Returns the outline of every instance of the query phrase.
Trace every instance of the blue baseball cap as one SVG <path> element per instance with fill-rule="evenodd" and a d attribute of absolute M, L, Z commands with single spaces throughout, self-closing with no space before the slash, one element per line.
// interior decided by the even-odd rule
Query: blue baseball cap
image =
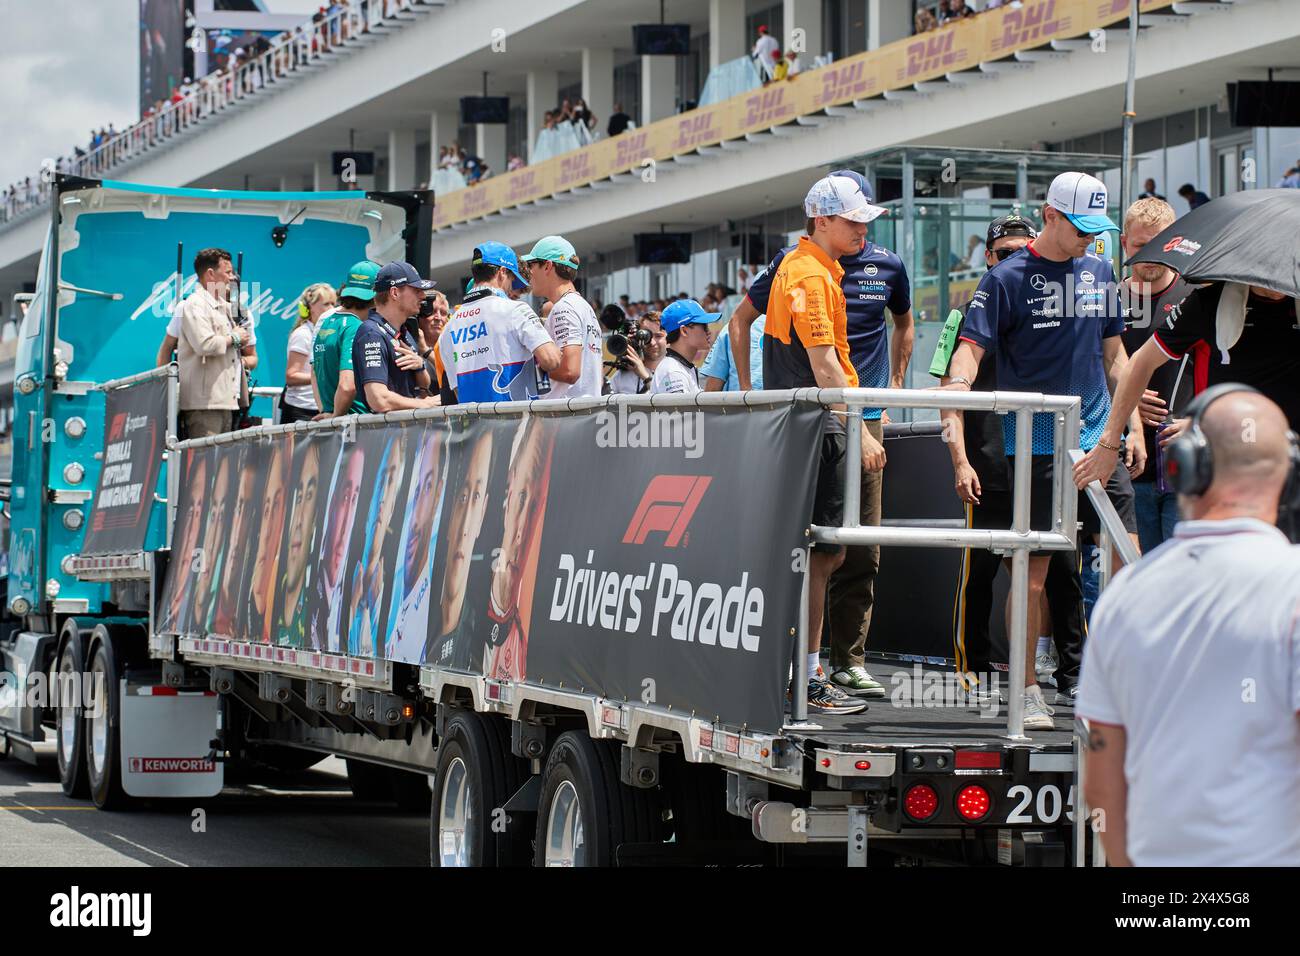
<path fill-rule="evenodd" d="M 395 261 L 384 266 L 380 269 L 375 277 L 373 288 L 375 292 L 383 292 L 396 287 L 408 286 L 424 291 L 433 289 L 436 285 L 435 281 L 422 279 L 411 264 L 401 261 Z"/>
<path fill-rule="evenodd" d="M 474 248 L 471 262 L 471 266 L 488 265 L 493 265 L 506 268 L 513 274 L 515 288 L 521 290 L 529 288 L 529 283 L 522 275 L 518 259 L 514 250 L 509 246 L 499 242 L 489 241 L 480 244 Z"/>
<path fill-rule="evenodd" d="M 661 328 L 666 333 L 676 331 L 688 324 L 693 323 L 707 325 L 716 320 L 718 316 L 707 313 L 699 303 L 692 299 L 678 299 L 667 306 L 660 315 Z"/>
<path fill-rule="evenodd" d="M 1112 231 L 1119 232 L 1119 228 L 1107 214 L 1107 188 L 1101 180 L 1081 172 L 1065 172 L 1055 177 L 1047 193 L 1047 204 L 1061 212 L 1076 229 L 1085 233 L 1097 234 Z"/>
<path fill-rule="evenodd" d="M 874 194 L 869 182 L 863 174 L 855 170 L 843 169 L 833 171 L 828 175 L 838 177 L 844 177 L 854 181 L 869 203 L 874 203 Z"/>

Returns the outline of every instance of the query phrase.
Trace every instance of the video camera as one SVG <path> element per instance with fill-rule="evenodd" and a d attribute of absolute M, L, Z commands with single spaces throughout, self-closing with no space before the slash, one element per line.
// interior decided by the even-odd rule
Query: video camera
<path fill-rule="evenodd" d="M 614 364 L 620 371 L 629 367 L 626 357 L 629 349 L 634 349 L 638 355 L 643 357 L 645 348 L 654 337 L 650 331 L 639 327 L 635 320 L 630 319 L 618 305 L 612 303 L 603 308 L 599 317 L 600 322 L 610 333 L 607 344 L 608 350 L 615 360 Z"/>

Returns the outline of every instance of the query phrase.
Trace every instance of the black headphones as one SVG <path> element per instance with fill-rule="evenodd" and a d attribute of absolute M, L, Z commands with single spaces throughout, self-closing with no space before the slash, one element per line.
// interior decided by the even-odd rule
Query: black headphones
<path fill-rule="evenodd" d="M 1191 418 L 1190 426 L 1170 444 L 1164 453 L 1165 477 L 1170 488 L 1178 494 L 1203 495 L 1212 483 L 1214 468 L 1211 448 L 1201 428 L 1201 421 L 1209 406 L 1219 398 L 1229 393 L 1240 392 L 1260 394 L 1259 390 L 1241 383 L 1221 383 L 1210 387 L 1195 397 L 1187 406 L 1185 414 Z M 1294 431 L 1288 430 L 1289 450 L 1289 468 L 1281 499 L 1283 506 L 1294 499 L 1300 477 L 1300 444 Z"/>

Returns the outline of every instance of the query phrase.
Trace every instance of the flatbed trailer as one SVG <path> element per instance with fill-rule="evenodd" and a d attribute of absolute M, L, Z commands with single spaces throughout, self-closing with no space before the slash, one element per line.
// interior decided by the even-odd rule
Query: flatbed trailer
<path fill-rule="evenodd" d="M 764 862 L 905 860 L 1053 865 L 1088 862 L 1077 733 L 1064 707 L 1052 732 L 1023 735 L 1018 693 L 994 716 L 942 697 L 905 707 L 887 697 L 856 717 L 811 717 L 784 689 L 806 684 L 806 565 L 809 540 L 931 548 L 989 547 L 1011 556 L 1013 594 L 1025 594 L 1028 550 L 1073 547 L 1074 496 L 1057 486 L 1053 529 L 1029 531 L 1027 494 L 1007 532 L 971 531 L 940 522 L 880 528 L 809 528 L 812 465 L 826 405 L 990 409 L 1023 417 L 1049 411 L 1055 418 L 1059 462 L 1078 441 L 1078 400 L 1036 395 L 814 390 L 504 403 L 256 428 L 192 442 L 175 442 L 175 401 L 155 399 L 144 414 L 167 437 L 144 547 L 130 553 L 86 553 L 77 534 L 35 556 L 11 541 L 11 579 L 0 657 L 14 687 L 32 691 L 43 677 L 53 696 L 0 700 L 2 746 L 21 757 L 53 731 L 64 789 L 112 810 L 146 799 L 212 797 L 221 791 L 224 764 L 251 756 L 279 766 L 306 766 L 330 753 L 347 759 L 354 791 L 429 809 L 433 865 L 633 865 L 640 862 Z M 297 511 L 314 466 L 316 488 L 332 489 L 353 455 L 365 460 L 350 527 L 347 571 L 383 571 L 379 607 L 367 605 L 370 583 L 354 584 L 361 612 L 291 590 L 295 527 L 315 546 L 328 541 L 336 497 L 321 492 L 316 510 Z M 411 580 L 451 593 L 447 540 L 466 531 L 453 489 L 470 486 L 479 444 L 492 444 L 483 479 L 500 517 L 477 517 L 464 580 L 479 610 L 440 637 Z M 27 483 L 14 534 L 21 543 L 24 516 L 50 523 L 61 460 L 35 467 L 19 410 L 15 491 Z M 377 236 L 396 254 L 413 206 L 366 196 L 379 229 L 337 202 L 321 214 L 368 227 L 371 240 L 333 258 L 373 256 Z M 234 475 L 242 468 L 280 485 L 250 494 L 259 505 L 283 493 L 290 515 L 251 521 L 247 540 L 225 541 L 240 494 Z M 309 198 L 198 196 L 181 190 L 187 212 L 222 218 L 234 203 L 293 219 Z M 172 370 L 139 374 L 152 355 L 133 354 L 117 364 L 130 375 L 75 390 L 119 402 L 137 385 L 175 384 Z M 237 572 L 241 616 L 257 622 L 213 629 L 225 565 L 205 565 L 209 539 Z M 68 394 L 67 353 L 36 369 L 20 355 L 19 395 Z M 37 343 L 66 339 L 73 312 L 37 288 L 42 315 L 24 331 Z M 669 453 L 633 438 L 628 416 L 661 416 L 681 444 Z M 38 586 L 52 566 L 68 583 L 105 589 L 75 607 L 59 601 L 64 588 Z M 1024 613 L 1013 619 L 1007 687 L 1023 679 Z M 525 488 L 534 499 L 552 491 L 510 539 L 510 502 Z M 872 664 L 889 689 L 917 679 L 911 664 L 893 659 Z M 63 189 L 94 208 L 113 187 L 78 180 Z M 77 408 L 107 451 L 117 431 L 110 407 L 102 424 Z M 496 573 L 509 565 L 515 605 L 500 610 Z M 59 284 L 59 257 L 47 247 L 43 281 Z M 311 550 L 309 576 L 328 582 L 324 555 Z M 850 468 L 847 515 L 857 514 L 858 471 Z M 692 457 L 689 414 L 709 437 Z M 440 503 L 432 519 L 417 506 L 433 487 Z M 925 678 L 944 682 L 943 662 L 926 658 Z M 259 571 L 262 550 L 286 570 Z M 324 609 L 328 625 L 313 631 L 311 612 Z M 406 492 L 404 522 L 389 497 Z M 82 444 L 77 461 L 97 473 Z M 952 581 L 933 583 L 945 601 Z M 851 429 L 848 462 L 859 460 Z"/>

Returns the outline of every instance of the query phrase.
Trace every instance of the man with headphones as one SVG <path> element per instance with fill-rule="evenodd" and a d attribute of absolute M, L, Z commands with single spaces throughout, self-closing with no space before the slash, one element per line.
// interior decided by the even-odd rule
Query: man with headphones
<path fill-rule="evenodd" d="M 1118 575 L 1096 605 L 1085 656 L 1077 712 L 1090 722 L 1085 795 L 1089 807 L 1104 813 L 1103 842 L 1111 865 L 1182 866 L 1300 866 L 1300 693 L 1300 554 L 1275 526 L 1280 497 L 1296 486 L 1300 451 L 1280 407 L 1250 386 L 1224 382 L 1208 389 L 1188 404 L 1189 425 L 1168 447 L 1164 473 L 1177 494 L 1184 520 L 1176 525 L 1173 538 Z M 1228 756 L 1234 772 L 1214 775 L 1205 786 L 1187 786 L 1187 768 L 1201 764 L 1209 754 Z"/>

